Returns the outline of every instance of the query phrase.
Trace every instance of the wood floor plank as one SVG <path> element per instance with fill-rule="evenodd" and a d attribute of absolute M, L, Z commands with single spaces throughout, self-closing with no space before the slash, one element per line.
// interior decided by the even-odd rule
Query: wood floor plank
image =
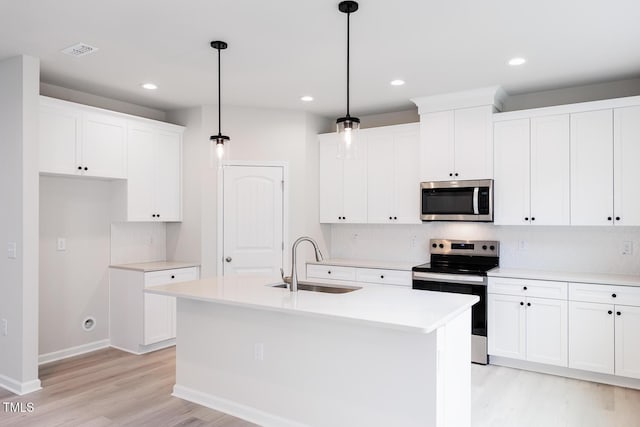
<path fill-rule="evenodd" d="M 33 413 L 8 413 L 0 405 L 0 426 L 25 427 L 80 426 L 100 427 L 115 426 L 238 427 L 250 427 L 255 425 L 243 420 L 171 396 L 175 378 L 175 348 L 169 348 L 141 356 L 132 355 L 115 349 L 107 349 L 41 366 L 40 373 L 43 390 L 20 397 L 0 388 L 0 402 L 32 402 L 35 408 Z M 472 365 L 472 427 L 640 427 L 640 391 L 501 367 Z"/>

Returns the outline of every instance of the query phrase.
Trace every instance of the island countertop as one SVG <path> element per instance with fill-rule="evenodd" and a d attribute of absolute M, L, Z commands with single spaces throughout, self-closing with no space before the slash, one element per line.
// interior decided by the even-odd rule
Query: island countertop
<path fill-rule="evenodd" d="M 307 291 L 290 292 L 290 290 L 269 286 L 281 282 L 280 277 L 259 275 L 233 275 L 180 283 L 156 286 L 144 290 L 149 293 L 208 302 L 311 316 L 332 318 L 394 329 L 424 333 L 430 333 L 459 315 L 480 300 L 477 296 L 415 290 L 382 285 L 332 281 L 330 285 L 358 286 L 362 288 L 352 292 L 341 294 L 331 294 Z"/>

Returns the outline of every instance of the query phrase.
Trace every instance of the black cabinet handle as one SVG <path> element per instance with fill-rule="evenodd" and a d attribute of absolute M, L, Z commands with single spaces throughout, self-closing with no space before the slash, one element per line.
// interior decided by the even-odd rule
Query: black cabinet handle
<path fill-rule="evenodd" d="M 535 221 L 535 217 L 532 217 L 531 220 L 534 221 Z"/>
<path fill-rule="evenodd" d="M 389 219 L 390 220 L 394 219 L 390 216 Z"/>
<path fill-rule="evenodd" d="M 524 220 L 527 221 L 529 220 L 529 217 L 525 217 Z"/>
<path fill-rule="evenodd" d="M 608 314 L 611 315 L 613 312 L 610 310 L 608 310 Z"/>
<path fill-rule="evenodd" d="M 612 298 L 616 298 L 617 296 L 614 292 L 612 295 Z"/>
<path fill-rule="evenodd" d="M 620 221 L 621 218 L 618 216 L 616 216 L 615 219 L 616 221 Z"/>
<path fill-rule="evenodd" d="M 392 218 L 395 220 L 397 220 L 397 217 L 395 216 Z"/>
<path fill-rule="evenodd" d="M 528 289 L 527 286 L 524 286 L 523 289 L 524 290 L 526 291 Z"/>
<path fill-rule="evenodd" d="M 527 306 L 531 306 L 531 303 L 527 303 Z"/>
<path fill-rule="evenodd" d="M 619 316 L 622 314 L 620 313 L 622 312 L 618 311 L 615 313 Z"/>
<path fill-rule="evenodd" d="M 453 176 L 453 173 L 449 173 L 449 176 Z"/>
<path fill-rule="evenodd" d="M 457 177 L 458 175 L 458 173 L 453 174 Z"/>
<path fill-rule="evenodd" d="M 610 216 L 606 218 L 610 221 L 612 220 L 612 217 L 611 218 Z"/>
<path fill-rule="evenodd" d="M 175 277 L 175 275 L 171 275 L 171 279 L 174 279 Z"/>
<path fill-rule="evenodd" d="M 84 170 L 87 171 L 88 169 L 88 167 L 84 167 Z"/>
<path fill-rule="evenodd" d="M 383 279 L 384 279 L 384 275 L 381 275 L 380 278 Z"/>
<path fill-rule="evenodd" d="M 520 302 L 520 305 L 523 306 L 524 304 L 524 302 Z"/>
<path fill-rule="evenodd" d="M 331 271 L 329 269 L 328 274 L 331 274 Z"/>
<path fill-rule="evenodd" d="M 82 166 L 78 166 L 77 168 L 78 170 L 82 170 Z"/>

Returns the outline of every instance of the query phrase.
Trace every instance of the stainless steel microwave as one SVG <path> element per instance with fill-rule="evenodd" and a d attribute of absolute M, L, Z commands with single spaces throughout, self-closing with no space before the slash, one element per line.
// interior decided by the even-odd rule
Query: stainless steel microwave
<path fill-rule="evenodd" d="M 493 180 L 469 180 L 421 182 L 421 220 L 426 221 L 462 221 L 493 222 Z"/>

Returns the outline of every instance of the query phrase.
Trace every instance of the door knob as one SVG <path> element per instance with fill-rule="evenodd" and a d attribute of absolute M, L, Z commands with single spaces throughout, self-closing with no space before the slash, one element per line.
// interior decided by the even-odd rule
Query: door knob
<path fill-rule="evenodd" d="M 226 257 L 225 260 L 227 262 L 231 262 L 232 260 L 232 258 L 230 257 Z"/>

